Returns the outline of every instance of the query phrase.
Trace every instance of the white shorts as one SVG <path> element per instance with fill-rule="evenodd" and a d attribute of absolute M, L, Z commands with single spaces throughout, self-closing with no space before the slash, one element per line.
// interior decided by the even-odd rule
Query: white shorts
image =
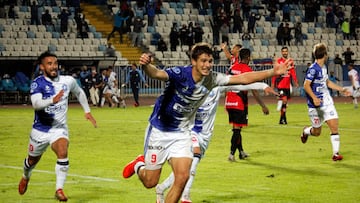
<path fill-rule="evenodd" d="M 65 138 L 65 139 L 69 140 L 68 134 L 68 130 L 59 128 L 57 129 L 52 129 L 51 128 L 49 132 L 44 132 L 34 129 L 33 128 L 30 135 L 28 153 L 31 156 L 39 156 L 43 154 L 46 151 L 47 147 L 57 140 L 61 138 Z"/>
<path fill-rule="evenodd" d="M 351 92 L 351 96 L 354 97 L 360 97 L 360 88 L 359 88 L 355 90 L 354 91 L 352 86 L 345 86 L 347 87 L 343 87 L 345 88 L 349 91 Z"/>
<path fill-rule="evenodd" d="M 334 119 L 338 119 L 338 115 L 334 105 L 326 105 L 328 106 L 324 106 L 317 108 L 309 108 L 308 110 L 308 114 L 312 124 L 312 127 L 318 128 L 322 126 L 322 125 L 325 121 Z"/>
<path fill-rule="evenodd" d="M 192 131 L 191 133 L 192 139 L 193 147 L 200 147 L 201 151 L 201 156 L 203 157 L 205 153 L 205 152 L 208 148 L 210 140 L 209 139 L 208 140 L 209 136 L 203 136 L 203 134 L 199 133 L 201 134 Z"/>
<path fill-rule="evenodd" d="M 173 157 L 182 158 L 193 158 L 192 145 L 190 131 L 186 132 L 163 132 L 158 129 L 154 128 L 153 126 L 149 125 L 146 130 L 144 147 L 145 163 L 146 163 L 145 168 L 148 170 L 156 170 L 162 168 L 162 165 L 168 160 Z"/>

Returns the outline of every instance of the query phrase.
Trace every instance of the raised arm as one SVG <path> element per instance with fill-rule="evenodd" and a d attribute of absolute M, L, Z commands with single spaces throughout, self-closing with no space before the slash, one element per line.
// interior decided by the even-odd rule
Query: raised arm
<path fill-rule="evenodd" d="M 280 64 L 276 63 L 272 69 L 261 71 L 248 72 L 238 75 L 234 75 L 230 77 L 228 85 L 242 84 L 247 84 L 263 80 L 267 78 L 269 78 L 275 75 L 280 75 L 285 73 L 288 69 L 290 63 L 292 63 L 292 59 L 289 59 L 284 62 L 285 63 Z"/>
<path fill-rule="evenodd" d="M 150 78 L 157 79 L 163 81 L 167 81 L 169 77 L 168 76 L 167 72 L 163 70 L 161 70 L 157 68 L 153 65 L 151 63 L 151 57 L 149 54 L 145 53 L 141 55 L 140 60 L 139 62 L 141 66 L 144 71 Z"/>

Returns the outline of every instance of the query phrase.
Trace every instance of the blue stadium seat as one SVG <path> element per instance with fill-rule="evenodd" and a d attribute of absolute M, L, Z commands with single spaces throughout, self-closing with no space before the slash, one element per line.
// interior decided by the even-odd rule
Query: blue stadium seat
<path fill-rule="evenodd" d="M 336 41 L 335 39 L 336 46 L 343 46 L 344 44 L 343 40 L 337 39 Z"/>
<path fill-rule="evenodd" d="M 48 50 L 53 53 L 54 53 L 58 50 L 57 49 L 56 45 L 50 44 L 48 46 Z"/>
<path fill-rule="evenodd" d="M 98 51 L 100 51 L 104 52 L 106 50 L 106 46 L 102 44 L 98 46 Z"/>
<path fill-rule="evenodd" d="M 96 33 L 92 33 L 94 34 L 94 38 L 100 39 L 101 37 L 102 39 L 102 34 L 99 32 L 94 32 Z"/>
<path fill-rule="evenodd" d="M 261 39 L 261 45 L 264 46 L 269 46 L 270 44 L 269 40 L 267 39 Z"/>
<path fill-rule="evenodd" d="M 154 26 L 148 26 L 147 28 L 147 32 L 151 33 L 155 33 L 155 31 L 156 31 Z"/>
<path fill-rule="evenodd" d="M 313 34 L 315 33 L 315 29 L 312 27 L 308 27 L 307 31 L 308 29 L 308 33 Z"/>
<path fill-rule="evenodd" d="M 177 2 L 176 7 L 179 8 L 183 8 L 181 9 L 185 8 L 185 3 L 183 2 Z"/>
<path fill-rule="evenodd" d="M 35 33 L 32 31 L 27 31 L 27 38 L 35 38 Z"/>
<path fill-rule="evenodd" d="M 177 8 L 177 3 L 175 2 L 169 2 L 170 9 L 171 8 L 175 8 L 173 9 Z"/>
<path fill-rule="evenodd" d="M 162 7 L 161 8 L 161 13 L 164 14 L 168 14 L 168 10 L 166 8 Z"/>
<path fill-rule="evenodd" d="M 176 13 L 177 14 L 184 14 L 184 12 L 183 8 L 177 8 L 175 9 Z"/>
<path fill-rule="evenodd" d="M 52 38 L 59 39 L 61 36 L 59 32 L 52 32 Z"/>

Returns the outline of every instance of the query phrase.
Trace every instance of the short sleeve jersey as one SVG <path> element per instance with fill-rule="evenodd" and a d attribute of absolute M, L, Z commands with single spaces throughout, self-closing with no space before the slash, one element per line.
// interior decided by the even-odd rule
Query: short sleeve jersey
<path fill-rule="evenodd" d="M 327 85 L 328 75 L 326 66 L 322 67 L 320 67 L 315 61 L 309 68 L 304 79 L 310 81 L 311 83 L 310 85 L 313 92 L 316 96 L 317 97 L 322 100 L 321 106 L 331 105 L 333 104 L 333 100 L 329 92 Z M 308 94 L 306 94 L 308 107 L 311 108 L 316 108 L 316 105 L 315 107 L 311 98 Z"/>
<path fill-rule="evenodd" d="M 298 82 L 295 70 L 293 67 L 286 72 L 286 73 L 279 76 L 273 76 L 272 79 L 272 84 L 276 85 L 275 86 L 275 88 L 282 89 L 290 89 L 291 83 L 292 80 L 296 82 Z M 278 64 L 283 64 L 286 60 L 287 59 L 280 57 L 277 61 Z"/>
<path fill-rule="evenodd" d="M 78 93 L 81 89 L 77 84 L 75 79 L 71 76 L 64 76 L 60 75 L 57 79 L 53 81 L 43 76 L 38 77 L 32 82 L 30 92 L 31 95 L 37 94 L 41 94 L 43 99 L 48 99 L 53 97 L 58 94 L 62 90 L 64 90 L 64 94 L 60 101 L 56 104 L 52 104 L 43 109 L 35 110 L 35 116 L 33 126 L 33 128 L 43 132 L 48 132 L 52 128 L 67 128 L 67 119 L 68 101 L 68 97 L 70 92 Z"/>
<path fill-rule="evenodd" d="M 157 99 L 152 113 L 150 117 L 149 122 L 155 127 L 161 130 L 170 132 L 175 131 L 185 131 L 189 130 L 190 126 L 194 121 L 196 112 L 207 96 L 212 88 L 219 85 L 226 85 L 230 78 L 224 74 L 212 72 L 208 76 L 204 77 L 202 81 L 195 83 L 192 76 L 192 66 L 186 66 L 184 67 L 176 67 L 165 69 L 169 78 L 166 84 L 164 92 Z"/>
<path fill-rule="evenodd" d="M 232 92 L 233 91 L 228 91 L 226 94 L 225 103 L 226 109 L 232 109 L 243 110 L 247 107 L 248 103 L 248 99 L 247 96 L 248 92 L 247 91 L 243 91 L 239 92 L 238 91 Z M 229 71 L 229 74 L 232 75 L 237 75 L 248 72 L 252 72 L 253 71 L 247 64 L 243 63 L 237 63 L 233 65 Z"/>

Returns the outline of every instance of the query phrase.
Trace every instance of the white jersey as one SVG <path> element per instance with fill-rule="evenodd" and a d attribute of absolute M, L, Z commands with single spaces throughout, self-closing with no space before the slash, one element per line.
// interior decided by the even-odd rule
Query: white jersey
<path fill-rule="evenodd" d="M 35 110 L 35 116 L 33 126 L 33 128 L 42 132 L 49 132 L 50 129 L 62 128 L 67 129 L 67 121 L 68 99 L 70 92 L 76 95 L 85 112 L 90 112 L 90 109 L 85 94 L 74 78 L 71 76 L 65 76 L 61 75 L 53 80 L 52 80 L 42 75 L 36 78 L 35 78 L 31 85 L 31 89 L 30 91 L 32 104 Z M 61 90 L 64 90 L 64 94 L 59 102 L 53 105 L 53 97 L 57 95 Z"/>
<path fill-rule="evenodd" d="M 357 71 L 355 69 L 351 69 L 348 73 L 349 78 L 351 75 L 352 81 L 350 81 L 352 86 L 353 84 L 355 88 L 356 89 L 360 88 L 359 80 L 359 76 Z"/>
<path fill-rule="evenodd" d="M 201 148 L 206 149 L 210 140 L 213 132 L 215 119 L 216 115 L 216 112 L 219 102 L 222 93 L 226 91 L 242 91 L 254 89 L 264 89 L 268 87 L 268 85 L 264 83 L 257 82 L 248 85 L 244 85 L 222 86 L 218 86 L 212 89 L 208 96 L 206 98 L 204 102 L 199 108 L 196 114 L 195 121 L 192 131 L 196 133 L 196 135 L 202 137 L 198 140 L 205 143 L 199 143 L 201 147 L 203 144 L 205 147 Z"/>

